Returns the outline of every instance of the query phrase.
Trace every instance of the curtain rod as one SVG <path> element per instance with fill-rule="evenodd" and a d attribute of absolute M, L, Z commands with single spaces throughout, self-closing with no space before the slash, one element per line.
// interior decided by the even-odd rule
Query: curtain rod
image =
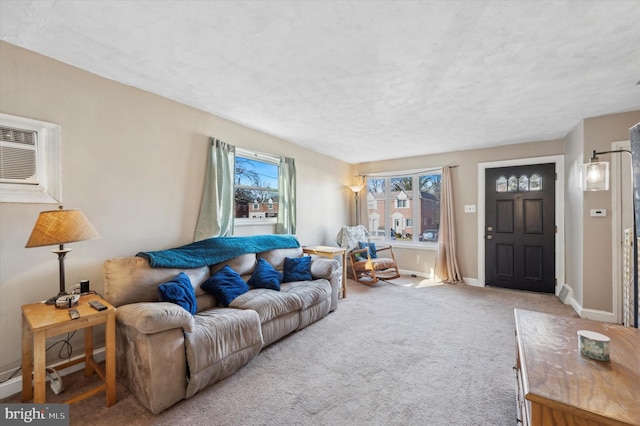
<path fill-rule="evenodd" d="M 443 167 L 455 168 L 460 167 L 457 165 L 437 167 L 426 169 L 414 169 L 401 171 L 385 172 L 377 172 L 371 173 L 357 174 L 357 176 L 374 177 L 392 177 L 412 175 L 427 173 L 432 172 L 439 171 L 443 169 Z"/>

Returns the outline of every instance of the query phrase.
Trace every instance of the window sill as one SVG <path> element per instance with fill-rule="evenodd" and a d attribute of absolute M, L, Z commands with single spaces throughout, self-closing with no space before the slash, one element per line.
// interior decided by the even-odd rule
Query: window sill
<path fill-rule="evenodd" d="M 438 248 L 438 242 L 422 243 L 417 244 L 409 242 L 384 241 L 371 241 L 381 245 L 389 245 L 395 248 L 396 247 L 404 249 L 427 250 L 432 251 L 436 251 Z"/>
<path fill-rule="evenodd" d="M 268 219 L 234 219 L 234 226 L 273 226 L 277 224 L 277 219 L 273 218 Z"/>

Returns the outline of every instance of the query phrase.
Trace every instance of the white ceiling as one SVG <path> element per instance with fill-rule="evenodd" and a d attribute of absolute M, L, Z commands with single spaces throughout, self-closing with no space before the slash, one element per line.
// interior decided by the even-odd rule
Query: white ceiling
<path fill-rule="evenodd" d="M 92 0 L 84 1 L 0 0 L 0 39 L 125 84 L 144 89 L 350 163 L 354 163 L 564 137 L 583 118 L 640 109 L 640 17 L 639 1 L 483 1 L 246 1 Z"/>

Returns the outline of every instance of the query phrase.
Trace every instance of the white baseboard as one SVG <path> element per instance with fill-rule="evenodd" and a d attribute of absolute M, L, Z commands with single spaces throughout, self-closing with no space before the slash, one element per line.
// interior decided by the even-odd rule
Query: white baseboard
<path fill-rule="evenodd" d="M 615 315 L 611 312 L 604 311 L 592 309 L 587 309 L 583 308 L 575 298 L 570 297 L 566 303 L 571 305 L 580 318 L 610 323 L 615 323 Z"/>
<path fill-rule="evenodd" d="M 415 275 L 415 276 L 424 278 L 429 279 L 434 277 L 429 277 L 427 273 L 425 272 L 416 271 L 401 269 L 399 269 L 399 272 L 404 275 Z"/>
<path fill-rule="evenodd" d="M 0 400 L 18 393 L 22 392 L 22 376 L 21 374 L 4 383 L 0 384 Z M 59 371 L 58 372 L 62 378 L 63 377 L 73 372 L 81 370 L 84 368 L 84 364 L 80 363 Z M 94 359 L 98 362 L 104 361 L 105 357 L 105 348 L 102 348 L 94 350 Z M 49 366 L 50 368 L 54 368 L 58 365 L 64 364 L 68 360 L 65 360 Z M 73 360 L 84 358 L 84 355 L 80 355 L 70 359 Z"/>
<path fill-rule="evenodd" d="M 483 283 L 482 285 L 479 280 L 477 278 L 463 277 L 463 280 L 465 284 L 472 286 L 481 287 L 485 287 Z"/>
<path fill-rule="evenodd" d="M 604 311 L 589 309 L 582 309 L 582 312 L 579 313 L 580 317 L 587 319 L 610 323 L 615 323 L 615 315 L 611 312 Z"/>

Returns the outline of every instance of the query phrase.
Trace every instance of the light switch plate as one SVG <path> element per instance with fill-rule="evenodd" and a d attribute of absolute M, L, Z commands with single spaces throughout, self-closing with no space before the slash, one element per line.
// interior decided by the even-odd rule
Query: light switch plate
<path fill-rule="evenodd" d="M 464 208 L 465 213 L 475 213 L 476 211 L 476 206 L 474 205 L 465 205 Z"/>
<path fill-rule="evenodd" d="M 607 213 L 606 209 L 591 209 L 590 211 L 590 215 L 593 217 L 606 217 L 606 213 Z"/>

